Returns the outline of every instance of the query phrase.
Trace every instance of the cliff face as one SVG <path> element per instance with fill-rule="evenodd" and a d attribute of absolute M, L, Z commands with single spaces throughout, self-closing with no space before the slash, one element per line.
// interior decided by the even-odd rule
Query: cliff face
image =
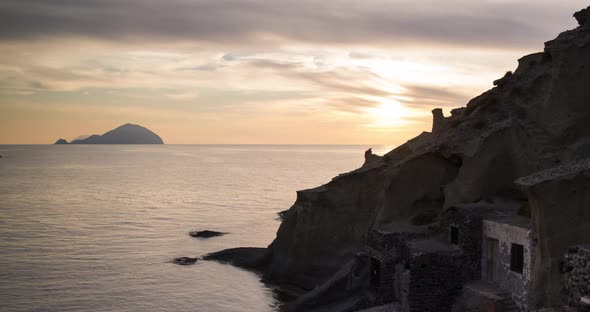
<path fill-rule="evenodd" d="M 580 24 L 579 28 L 562 33 L 554 40 L 547 42 L 544 51 L 521 58 L 517 70 L 494 82 L 495 87 L 470 101 L 466 107 L 453 110 L 451 116 L 444 118 L 436 110 L 434 132 L 422 134 L 381 157 L 368 153 L 363 167 L 335 178 L 330 182 L 318 188 L 298 192 L 296 201 L 286 214 L 275 239 L 269 247 L 267 275 L 274 281 L 294 284 L 309 289 L 325 280 L 353 257 L 365 240 L 369 230 L 391 222 L 423 224 L 432 222 L 443 208 L 493 197 L 524 199 L 525 195 L 514 182 L 517 178 L 567 162 L 590 157 L 590 27 L 589 8 L 574 15 Z"/>

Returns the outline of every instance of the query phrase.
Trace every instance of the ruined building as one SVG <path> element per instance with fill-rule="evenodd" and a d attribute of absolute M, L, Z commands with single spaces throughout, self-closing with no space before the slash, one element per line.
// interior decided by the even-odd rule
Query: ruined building
<path fill-rule="evenodd" d="M 394 311 L 407 312 L 446 311 L 535 311 L 543 307 L 562 307 L 578 311 L 590 311 L 590 246 L 576 246 L 590 243 L 590 176 L 590 158 L 536 173 L 515 181 L 526 190 L 528 200 L 519 201 L 499 198 L 489 199 L 470 204 L 451 206 L 442 213 L 438 226 L 418 226 L 393 223 L 370 232 L 366 249 L 370 267 L 371 306 L 396 303 Z"/>

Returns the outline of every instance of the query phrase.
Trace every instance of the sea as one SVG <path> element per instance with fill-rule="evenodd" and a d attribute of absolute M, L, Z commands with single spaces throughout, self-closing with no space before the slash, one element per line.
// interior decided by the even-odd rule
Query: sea
<path fill-rule="evenodd" d="M 0 285 L 0 311 L 263 311 L 277 311 L 281 303 L 277 294 L 255 273 L 212 261 L 198 261 L 195 265 L 182 266 L 171 263 L 172 258 L 184 256 L 199 257 L 210 252 L 241 246 L 265 247 L 272 241 L 280 224 L 277 213 L 290 208 L 296 197 L 296 191 L 322 185 L 338 174 L 358 168 L 363 163 L 365 150 L 370 147 L 379 155 L 391 149 L 385 146 L 333 145 L 0 145 Z M 227 232 L 225 236 L 206 239 L 189 237 L 188 232 L 206 229 Z"/>

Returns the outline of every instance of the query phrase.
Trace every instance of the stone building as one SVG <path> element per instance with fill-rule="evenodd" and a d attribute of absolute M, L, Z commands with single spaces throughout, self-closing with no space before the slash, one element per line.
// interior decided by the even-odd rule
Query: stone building
<path fill-rule="evenodd" d="M 461 275 L 464 260 L 462 251 L 456 246 L 431 239 L 417 239 L 407 243 L 407 252 L 404 256 L 403 261 L 397 266 L 396 275 L 401 277 L 401 312 L 427 312 L 450 311 L 454 302 L 454 298 L 460 294 L 463 282 Z"/>
<path fill-rule="evenodd" d="M 463 281 L 460 277 L 463 266 L 463 254 L 460 247 L 427 237 L 432 236 L 432 229 L 422 226 L 416 226 L 395 223 L 385 226 L 377 230 L 371 231 L 368 238 L 367 251 L 370 258 L 370 278 L 372 305 L 379 305 L 391 303 L 396 303 L 397 310 L 405 312 L 423 312 L 450 311 L 454 299 L 460 292 Z"/>
<path fill-rule="evenodd" d="M 494 219 L 516 215 L 519 208 L 523 203 L 519 201 L 500 199 L 489 199 L 473 203 L 451 206 L 442 212 L 440 224 L 442 234 L 449 243 L 459 246 L 464 253 L 465 261 L 465 265 L 462 271 L 462 279 L 466 281 L 479 280 L 482 276 L 482 243 L 484 239 L 484 219 Z"/>
<path fill-rule="evenodd" d="M 484 311 L 497 312 L 536 311 L 546 308 L 560 309 L 566 304 L 573 311 L 590 311 L 590 246 L 570 246 L 590 243 L 590 158 L 539 172 L 516 181 L 526 193 L 529 202 L 498 198 L 488 199 L 473 203 L 451 206 L 442 212 L 437 226 L 415 226 L 404 224 L 391 224 L 369 233 L 367 247 L 369 257 L 372 305 L 395 303 L 396 310 L 405 312 Z M 530 215 L 522 212 L 524 207 L 530 207 Z"/>
<path fill-rule="evenodd" d="M 530 218 L 516 215 L 518 208 L 508 202 L 498 203 L 492 201 L 451 207 L 441 214 L 441 229 L 447 232 L 449 242 L 457 245 L 464 251 L 466 263 L 463 279 L 475 281 L 464 285 L 463 300 L 472 303 L 464 311 L 481 311 L 482 306 L 487 311 L 535 311 L 548 308 L 561 309 L 565 302 L 579 311 L 590 304 L 590 284 L 587 278 L 590 270 L 590 257 L 585 247 L 569 247 L 578 244 L 587 244 L 590 239 L 590 158 L 566 164 L 518 179 L 516 183 L 522 187 L 528 198 L 526 205 L 530 207 Z M 481 261 L 479 265 L 473 262 L 479 257 Z M 475 279 L 478 268 L 482 274 Z"/>
<path fill-rule="evenodd" d="M 516 215 L 519 209 L 524 203 L 520 201 L 503 199 L 498 198 L 485 200 L 480 202 L 449 207 L 441 215 L 441 230 L 450 244 L 458 245 L 464 256 L 461 278 L 464 282 L 464 289 L 460 308 L 455 308 L 464 311 L 480 311 L 481 307 L 485 307 L 484 311 L 511 311 L 526 310 L 526 298 L 530 277 L 531 247 L 532 235 L 530 219 Z"/>
<path fill-rule="evenodd" d="M 524 189 L 527 194 L 531 208 L 533 236 L 531 278 L 528 297 L 529 309 L 533 310 L 548 307 L 556 308 L 562 306 L 564 301 L 563 294 L 565 286 L 565 277 L 562 271 L 563 262 L 563 256 L 567 253 L 571 246 L 588 244 L 590 240 L 590 158 L 573 162 L 527 176 L 516 181 Z"/>
<path fill-rule="evenodd" d="M 528 303 L 528 290 L 530 286 L 531 279 L 532 249 L 533 240 L 531 223 L 530 219 L 516 216 L 505 217 L 486 219 L 483 222 L 482 257 L 482 279 L 497 286 L 500 289 L 509 293 L 521 311 L 526 311 Z"/>
<path fill-rule="evenodd" d="M 408 241 L 419 238 L 423 238 L 427 235 L 427 231 L 426 227 L 408 225 L 406 224 L 392 223 L 372 231 L 369 234 L 367 246 L 367 253 L 370 258 L 370 285 L 372 293 L 375 299 L 374 303 L 377 304 L 399 301 L 402 296 L 402 273 L 400 269 L 396 271 L 396 267 L 402 262 L 406 247 Z"/>

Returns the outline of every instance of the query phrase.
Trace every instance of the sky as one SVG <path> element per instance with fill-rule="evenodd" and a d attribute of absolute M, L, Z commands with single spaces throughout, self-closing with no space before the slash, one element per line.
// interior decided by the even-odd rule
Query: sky
<path fill-rule="evenodd" d="M 493 87 L 492 81 L 517 67 L 518 57 L 543 50 L 543 44 L 563 31 L 578 26 L 571 14 L 589 5 L 586 1 L 462 0 L 437 1 L 375 0 L 333 0 L 329 1 L 289 0 L 166 0 L 0 0 L 0 144 L 49 144 L 60 138 L 70 140 L 81 135 L 100 134 L 126 123 L 140 124 L 156 132 L 168 144 L 371 144 L 396 146 L 431 127 L 431 109 L 441 107 L 447 115 L 452 108 L 464 106 L 468 100 Z"/>

